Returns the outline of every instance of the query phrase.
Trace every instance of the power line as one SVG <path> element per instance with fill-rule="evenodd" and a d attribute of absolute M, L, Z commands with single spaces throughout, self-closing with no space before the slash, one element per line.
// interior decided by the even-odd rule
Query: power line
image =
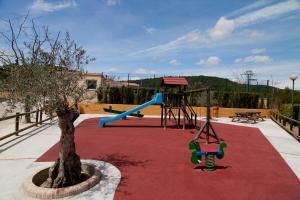
<path fill-rule="evenodd" d="M 247 91 L 248 93 L 250 89 L 250 85 L 252 81 L 257 81 L 257 79 L 252 78 L 254 75 L 255 77 L 255 75 L 252 70 L 249 70 L 245 71 L 242 75 L 241 73 L 242 78 L 244 76 L 246 76 L 247 86 Z"/>

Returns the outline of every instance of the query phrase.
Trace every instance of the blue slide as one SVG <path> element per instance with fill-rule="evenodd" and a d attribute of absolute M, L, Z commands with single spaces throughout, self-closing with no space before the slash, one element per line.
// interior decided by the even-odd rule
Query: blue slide
<path fill-rule="evenodd" d="M 163 93 L 156 93 L 155 97 L 150 101 L 136 107 L 130 110 L 124 112 L 111 118 L 104 118 L 99 121 L 99 127 L 103 128 L 107 122 L 113 122 L 115 121 L 123 118 L 130 114 L 134 113 L 138 111 L 151 105 L 158 104 L 162 104 L 163 102 Z"/>

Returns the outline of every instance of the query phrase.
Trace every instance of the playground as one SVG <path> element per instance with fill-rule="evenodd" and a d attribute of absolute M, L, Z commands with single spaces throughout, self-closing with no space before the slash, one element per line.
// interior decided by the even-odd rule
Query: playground
<path fill-rule="evenodd" d="M 115 199 L 196 199 L 200 198 L 217 199 L 299 199 L 299 181 L 292 171 L 279 154 L 260 131 L 256 128 L 231 125 L 220 123 L 212 123 L 221 138 L 225 140 L 228 146 L 225 150 L 225 159 L 216 160 L 216 170 L 212 172 L 203 170 L 203 166 L 193 165 L 189 159 L 191 154 L 187 144 L 195 136 L 190 129 L 185 130 L 174 128 L 164 129 L 160 127 L 160 119 L 151 118 L 144 119 L 132 118 L 114 122 L 108 127 L 100 129 L 95 125 L 100 118 L 92 118 L 84 121 L 79 124 L 76 131 L 76 140 L 77 150 L 82 159 L 89 159 L 102 160 L 112 164 L 120 169 L 122 177 L 115 194 Z M 60 145 L 56 144 L 36 160 L 40 162 L 55 161 Z M 204 137 L 199 140 L 205 143 Z"/>
<path fill-rule="evenodd" d="M 75 140 L 77 153 L 82 160 L 104 161 L 114 166 L 120 171 L 119 182 L 115 182 L 115 189 L 107 190 L 111 198 L 99 198 L 101 199 L 192 199 L 300 199 L 299 164 L 299 147 L 298 143 L 269 119 L 264 119 L 258 123 L 242 124 L 234 122 L 229 118 L 223 118 L 213 119 L 211 115 L 210 94 L 210 88 L 204 88 L 191 91 L 187 91 L 185 87 L 188 83 L 181 80 L 174 83 L 174 79 L 167 79 L 163 84 L 165 91 L 156 93 L 150 101 L 132 108 L 126 111 L 118 110 L 111 106 L 102 109 L 110 115 L 83 115 L 76 121 Z M 33 169 L 35 164 L 52 163 L 56 160 L 60 146 L 58 133 L 52 141 L 38 150 L 30 150 L 29 146 L 36 146 L 27 143 L 28 152 L 35 152 L 33 157 L 26 155 L 31 160 L 19 171 L 23 176 L 29 173 L 26 169 Z M 196 92 L 200 92 L 206 95 L 206 111 L 204 116 L 200 116 L 189 104 L 189 95 Z M 19 160 L 9 156 L 25 150 L 17 145 L 21 140 L 12 145 L 7 142 L 2 145 L 4 154 L 2 160 Z M 159 116 L 146 117 L 143 113 L 143 109 L 153 105 L 158 105 L 161 112 Z M 88 198 L 92 191 L 93 195 L 103 191 L 103 180 L 100 185 L 89 191 L 82 193 L 83 196 L 72 196 L 76 199 Z M 46 133 L 42 138 L 34 139 L 34 135 L 28 137 L 32 144 L 51 137 Z M 105 180 L 116 175 L 109 173 L 101 177 Z M 9 194 L 10 183 L 3 188 Z M 111 182 L 104 185 L 113 188 Z M 13 197 L 18 198 L 24 194 L 19 194 Z M 174 86 L 179 90 L 174 94 Z M 172 92 L 168 91 L 172 86 Z M 10 155 L 11 147 L 13 154 Z M 53 123 L 49 128 L 53 128 Z M 98 199 L 94 197 L 89 199 Z"/>

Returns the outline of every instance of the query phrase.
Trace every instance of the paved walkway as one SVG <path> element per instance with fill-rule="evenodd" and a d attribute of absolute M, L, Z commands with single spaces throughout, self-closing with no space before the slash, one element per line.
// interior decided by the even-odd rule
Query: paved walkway
<path fill-rule="evenodd" d="M 0 185 L 1 183 L 0 192 L 0 199 L 25 199 L 20 189 L 22 183 L 29 174 L 36 170 L 37 163 L 34 161 L 38 158 L 52 146 L 59 141 L 60 133 L 56 121 L 52 122 L 45 126 L 33 131 L 30 131 L 28 134 L 18 138 L 13 137 L 0 142 Z M 249 124 L 232 123 L 229 118 L 219 118 L 217 122 L 220 123 L 234 124 L 242 126 L 258 127 L 268 140 L 271 143 L 284 159 L 300 180 L 300 146 L 298 142 L 276 124 L 270 120 L 253 125 Z M 85 119 L 102 116 L 104 115 L 91 115 L 87 114 L 85 115 L 81 115 L 79 119 L 76 120 L 75 124 L 77 125 Z M 244 141 L 248 141 L 246 137 Z"/>
<path fill-rule="evenodd" d="M 35 130 L 30 129 L 21 133 L 21 137 L 13 136 L 4 140 L 0 141 L 0 197 L 1 200 L 15 200 L 26 199 L 31 200 L 32 198 L 26 196 L 22 190 L 22 184 L 28 176 L 44 168 L 51 166 L 52 162 L 35 162 L 37 158 L 38 158 L 51 147 L 59 141 L 60 135 L 60 131 L 56 119 Z M 114 192 L 120 180 L 121 175 L 119 170 L 112 165 L 108 164 L 105 162 L 96 162 L 87 160 L 83 162 L 93 163 L 98 166 L 105 166 L 102 171 L 104 175 L 102 181 L 96 186 L 90 190 L 74 197 L 68 197 L 64 199 L 78 200 L 85 199 L 98 199 L 109 200 L 113 199 Z M 85 119 L 95 116 L 85 115 L 81 115 L 75 122 L 76 126 Z"/>
<path fill-rule="evenodd" d="M 233 122 L 232 123 L 230 118 L 218 118 L 216 122 L 221 123 L 232 124 L 240 126 L 255 127 L 260 129 L 260 130 L 267 139 L 280 154 L 287 163 L 289 166 L 297 176 L 300 181 L 300 143 L 296 140 L 284 130 L 277 124 L 268 118 L 266 121 L 255 123 L 257 124 L 249 124 L 243 123 Z M 245 138 L 246 142 L 247 138 Z"/>

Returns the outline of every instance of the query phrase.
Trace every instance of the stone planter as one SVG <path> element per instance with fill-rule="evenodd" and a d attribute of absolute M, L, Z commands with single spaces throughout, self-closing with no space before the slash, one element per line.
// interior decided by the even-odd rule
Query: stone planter
<path fill-rule="evenodd" d="M 100 170 L 93 165 L 91 164 L 87 164 L 83 163 L 81 167 L 83 176 L 86 176 L 86 180 L 82 182 L 72 186 L 60 188 L 48 188 L 40 187 L 40 185 L 44 182 L 45 182 L 48 177 L 48 175 L 49 167 L 38 172 L 31 176 L 27 178 L 23 185 L 23 189 L 27 195 L 28 195 L 35 198 L 44 199 L 50 199 L 61 198 L 69 196 L 78 194 L 87 190 L 88 190 L 97 184 L 100 180 L 101 174 Z"/>

